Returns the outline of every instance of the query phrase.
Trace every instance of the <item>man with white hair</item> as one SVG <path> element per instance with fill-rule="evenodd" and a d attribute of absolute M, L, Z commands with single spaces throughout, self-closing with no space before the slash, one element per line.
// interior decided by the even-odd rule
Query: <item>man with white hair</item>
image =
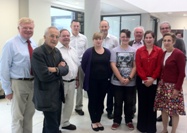
<path fill-rule="evenodd" d="M 143 41 L 144 29 L 142 26 L 137 26 L 139 27 L 135 27 L 134 30 L 134 40 L 130 41 L 129 44 L 129 45 L 133 47 L 137 50 L 139 48 L 144 45 Z"/>
<path fill-rule="evenodd" d="M 129 44 L 131 46 L 137 50 L 139 48 L 143 46 L 144 46 L 143 38 L 144 32 L 145 32 L 143 27 L 141 26 L 137 26 L 139 27 L 135 27 L 134 30 L 134 40 L 130 41 Z M 133 99 L 133 109 L 135 115 L 136 109 L 136 92 L 134 92 Z"/>

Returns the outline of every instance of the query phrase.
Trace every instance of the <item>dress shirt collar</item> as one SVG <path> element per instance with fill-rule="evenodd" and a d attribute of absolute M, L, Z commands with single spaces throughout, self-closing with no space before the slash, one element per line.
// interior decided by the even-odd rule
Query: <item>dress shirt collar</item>
<path fill-rule="evenodd" d="M 47 50 L 48 54 L 53 53 L 51 52 L 56 52 L 56 51 L 55 47 L 53 50 L 51 47 L 44 43 L 44 45 Z"/>
<path fill-rule="evenodd" d="M 71 33 L 71 37 L 79 37 L 80 35 L 80 34 L 79 32 L 77 36 L 76 36 Z"/>
<path fill-rule="evenodd" d="M 71 49 L 71 48 L 70 44 L 68 48 L 63 45 L 63 44 L 59 42 L 60 43 L 56 46 L 60 49 L 62 48 L 65 49 Z"/>
<path fill-rule="evenodd" d="M 134 39 L 133 44 L 143 44 L 143 40 L 139 41 L 141 42 L 136 42 Z"/>
<path fill-rule="evenodd" d="M 108 33 L 105 39 L 107 38 L 111 38 L 110 34 Z"/>
<path fill-rule="evenodd" d="M 25 41 L 28 41 L 19 34 L 18 35 L 18 36 L 23 44 L 27 44 L 27 42 Z"/>

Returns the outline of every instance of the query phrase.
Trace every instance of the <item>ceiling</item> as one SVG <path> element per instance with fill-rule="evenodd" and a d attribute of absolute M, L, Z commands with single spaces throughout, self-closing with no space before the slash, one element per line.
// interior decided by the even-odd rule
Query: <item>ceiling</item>
<path fill-rule="evenodd" d="M 101 0 L 101 14 L 104 15 L 111 14 L 109 15 L 116 14 L 132 14 L 149 13 L 154 16 L 157 17 L 161 16 L 162 17 L 166 16 L 177 17 L 183 17 L 181 16 L 187 17 L 187 0 L 179 0 L 176 7 L 176 0 L 172 0 L 168 1 L 164 0 Z M 52 3 L 52 5 L 56 5 L 61 7 L 73 10 L 82 11 L 84 11 L 84 0 L 44 0 Z"/>

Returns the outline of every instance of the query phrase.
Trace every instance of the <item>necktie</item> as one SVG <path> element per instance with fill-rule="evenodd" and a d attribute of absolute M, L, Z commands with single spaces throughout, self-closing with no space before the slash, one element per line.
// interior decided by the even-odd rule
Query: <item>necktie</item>
<path fill-rule="evenodd" d="M 26 41 L 28 45 L 28 49 L 30 57 L 30 61 L 31 61 L 31 57 L 32 57 L 33 50 L 31 46 L 31 42 L 32 41 L 28 40 Z M 30 73 L 32 75 L 33 75 L 32 70 L 31 68 Z"/>

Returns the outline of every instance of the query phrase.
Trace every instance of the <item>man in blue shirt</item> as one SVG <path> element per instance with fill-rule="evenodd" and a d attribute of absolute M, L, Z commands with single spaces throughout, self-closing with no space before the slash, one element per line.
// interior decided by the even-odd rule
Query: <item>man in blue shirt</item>
<path fill-rule="evenodd" d="M 1 63 L 0 72 L 2 87 L 5 92 L 6 98 L 12 102 L 11 106 L 12 118 L 12 123 L 11 127 L 12 133 L 32 133 L 32 118 L 35 111 L 33 101 L 32 103 L 33 93 L 33 78 L 34 80 L 31 70 L 31 65 L 30 60 L 32 52 L 32 50 L 37 46 L 31 38 L 33 36 L 34 26 L 34 22 L 32 19 L 28 18 L 21 18 L 18 24 L 18 28 L 19 34 L 7 41 L 3 48 L 2 52 Z"/>

